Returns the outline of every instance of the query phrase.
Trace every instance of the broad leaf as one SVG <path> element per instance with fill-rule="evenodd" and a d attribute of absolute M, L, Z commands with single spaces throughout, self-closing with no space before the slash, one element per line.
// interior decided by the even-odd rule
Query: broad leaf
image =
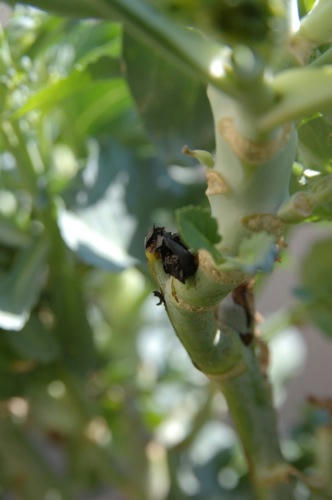
<path fill-rule="evenodd" d="M 72 250 L 85 262 L 93 266 L 112 271 L 118 271 L 135 264 L 135 260 L 129 256 L 119 241 L 121 237 L 120 227 L 125 228 L 128 223 L 130 228 L 130 221 L 127 216 L 125 206 L 115 201 L 113 197 L 113 193 L 110 191 L 103 201 L 89 208 L 80 210 L 77 214 L 73 212 L 65 210 L 60 210 L 58 220 L 61 235 L 68 246 Z M 130 231 L 129 236 L 131 235 L 132 229 L 126 228 Z M 134 218 L 131 222 L 135 225 Z M 116 189 L 117 185 L 112 186 Z"/>
<path fill-rule="evenodd" d="M 216 262 L 219 263 L 224 259 L 215 246 L 221 239 L 218 233 L 217 221 L 212 217 L 209 209 L 200 207 L 189 206 L 177 210 L 176 216 L 179 232 L 182 239 L 191 250 L 196 251 L 204 249 L 210 252 Z"/>
<path fill-rule="evenodd" d="M 145 263 L 144 248 L 142 237 L 156 221 L 155 210 L 172 207 L 176 208 L 187 202 L 188 198 L 197 199 L 201 194 L 201 185 L 181 184 L 176 182 L 170 177 L 162 164 L 154 158 L 138 151 L 131 152 L 116 142 L 108 139 L 106 144 L 91 143 L 90 156 L 85 169 L 82 170 L 66 195 L 66 209 L 59 210 L 59 225 L 62 236 L 67 245 L 84 261 L 96 267 L 108 270 L 119 271 L 140 261 Z"/>
<path fill-rule="evenodd" d="M 213 122 L 206 94 L 206 89 L 197 78 L 183 72 L 175 65 L 168 62 L 156 48 L 149 47 L 125 34 L 124 41 L 124 57 L 127 64 L 126 69 L 126 75 L 140 114 L 152 140 L 158 147 L 166 162 L 189 163 L 189 159 L 180 152 L 185 144 L 203 149 L 212 149 L 213 143 Z"/>
<path fill-rule="evenodd" d="M 31 239 L 28 233 L 19 228 L 10 220 L 4 218 L 0 218 L 0 244 L 11 247 L 24 247 L 31 243 Z"/>
<path fill-rule="evenodd" d="M 136 38 L 145 40 L 151 46 L 157 47 L 167 56 L 178 64 L 180 68 L 190 72 L 206 83 L 211 81 L 215 85 L 232 93 L 232 88 L 224 76 L 215 76 L 211 71 L 211 63 L 220 57 L 221 46 L 217 43 L 192 30 L 184 28 L 174 23 L 165 16 L 151 7 L 148 3 L 142 0 L 105 0 L 101 2 L 82 2 L 78 0 L 59 0 L 55 2 L 51 0 L 22 0 L 23 3 L 65 15 L 74 16 L 80 18 L 88 17 L 106 20 L 117 20 L 124 23 L 126 29 L 133 34 Z M 8 3 L 15 3 L 14 0 L 7 0 Z"/>

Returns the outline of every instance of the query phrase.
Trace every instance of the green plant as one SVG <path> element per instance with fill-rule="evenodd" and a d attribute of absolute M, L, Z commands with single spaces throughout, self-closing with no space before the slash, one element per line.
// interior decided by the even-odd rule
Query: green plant
<path fill-rule="evenodd" d="M 49 369 L 25 367 L 30 377 L 52 384 L 54 369 L 65 383 L 83 415 L 80 429 L 87 428 L 94 411 L 80 395 L 82 381 L 95 372 L 102 374 L 90 391 L 105 392 L 108 383 L 107 352 L 102 341 L 108 306 L 112 312 L 112 329 L 134 333 L 138 322 L 133 319 L 150 288 L 146 286 L 122 299 L 120 291 L 115 306 L 107 304 L 108 293 L 98 292 L 103 306 L 96 305 L 92 292 L 90 308 L 86 314 L 83 282 L 99 278 L 90 276 L 87 265 L 115 272 L 138 263 L 143 257 L 139 240 L 155 218 L 172 222 L 166 208 L 177 209 L 177 224 L 181 239 L 159 227 L 147 236 L 146 255 L 171 323 L 197 369 L 213 381 L 224 394 L 244 450 L 255 499 L 294 498 L 294 478 L 300 477 L 319 499 L 330 497 L 326 469 L 309 478 L 283 458 L 270 389 L 262 359 L 267 349 L 263 341 L 256 338 L 253 278 L 271 271 L 284 246 L 289 225 L 310 221 L 325 221 L 331 218 L 331 124 L 330 119 L 332 72 L 331 60 L 332 10 L 330 1 L 298 2 L 303 17 L 298 27 L 291 30 L 290 2 L 281 0 L 201 1 L 151 3 L 135 0 L 100 0 L 92 2 L 38 0 L 24 2 L 63 15 L 122 22 L 124 26 L 123 57 L 126 64 L 125 75 L 149 135 L 148 139 L 123 76 L 121 48 L 122 27 L 114 22 L 77 21 L 30 12 L 34 25 L 24 38 L 20 30 L 27 11 L 23 10 L 2 34 L 1 54 L 3 99 L 1 130 L 4 196 L 14 191 L 13 211 L 2 220 L 4 276 L 0 290 L 1 325 L 4 330 L 23 330 L 27 343 L 4 339 L 5 377 L 24 355 L 33 363 L 56 363 Z M 304 262 L 298 296 L 303 302 L 287 314 L 290 322 L 313 320 L 328 336 L 332 333 L 330 237 L 316 244 Z M 129 498 L 147 498 L 147 458 L 140 451 L 149 444 L 149 436 L 130 429 L 135 449 L 129 474 L 119 459 L 95 448 L 94 467 L 105 481 L 108 468 L 101 464 L 111 461 Z M 191 164 L 193 157 L 205 167 L 209 207 L 180 206 L 186 203 L 204 203 L 203 192 L 192 184 L 180 188 L 163 169 L 162 162 Z M 186 159 L 179 151 L 187 143 L 213 149 L 211 119 L 204 91 L 206 83 L 214 121 L 215 155 L 185 147 Z M 128 354 L 134 368 L 138 362 L 130 340 L 111 349 L 115 360 Z M 36 493 L 33 475 L 24 490 L 28 499 L 44 494 L 45 487 L 36 467 L 40 490 Z M 69 424 L 59 434 L 69 435 L 76 454 L 80 448 Z M 127 426 L 135 426 L 141 417 L 129 409 Z M 181 498 L 175 480 L 168 498 Z M 15 463 L 5 471 L 5 483 L 10 480 Z M 179 466 L 170 451 L 170 471 Z M 10 435 L 11 421 L 6 419 L 3 433 Z M 77 264 L 67 246 L 86 264 Z M 109 377 L 122 379 L 121 367 Z M 112 414 L 105 399 L 104 418 Z M 63 484 L 63 495 L 70 494 L 70 485 Z M 24 392 L 29 381 L 20 381 Z M 136 390 L 128 384 L 126 394 Z M 45 482 L 55 484 L 53 476 Z M 113 276 L 114 286 L 120 278 Z"/>

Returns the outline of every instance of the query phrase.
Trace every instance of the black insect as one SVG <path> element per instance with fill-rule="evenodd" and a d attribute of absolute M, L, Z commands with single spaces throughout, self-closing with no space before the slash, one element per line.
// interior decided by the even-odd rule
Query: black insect
<path fill-rule="evenodd" d="M 158 291 L 160 290 L 155 290 L 154 292 L 153 290 L 153 295 L 159 299 L 159 301 L 156 305 L 158 306 L 165 303 L 164 297 L 162 293 L 162 292 Z"/>
<path fill-rule="evenodd" d="M 165 272 L 173 276 L 184 283 L 187 278 L 194 275 L 197 269 L 197 259 L 187 248 L 182 242 L 178 234 L 176 233 L 168 232 L 162 227 L 154 227 L 147 235 L 145 241 L 145 248 L 152 252 L 155 252 L 160 254 Z"/>

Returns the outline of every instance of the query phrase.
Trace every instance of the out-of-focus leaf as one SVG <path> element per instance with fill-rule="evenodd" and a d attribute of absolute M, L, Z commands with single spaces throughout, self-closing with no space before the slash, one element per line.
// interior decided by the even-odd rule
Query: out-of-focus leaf
<path fill-rule="evenodd" d="M 74 67 L 83 68 L 102 57 L 107 57 L 118 58 L 121 54 L 121 41 L 122 29 L 119 24 L 102 22 L 89 21 L 85 22 L 77 23 L 76 28 L 66 38 L 65 43 L 71 45 L 75 50 L 75 54 Z"/>
<path fill-rule="evenodd" d="M 332 238 L 330 237 L 321 240 L 315 243 L 305 257 L 302 263 L 301 270 L 301 285 L 303 288 L 302 296 L 307 307 L 309 315 L 314 323 L 318 326 L 328 335 L 332 338 L 332 267 L 331 263 L 332 249 Z"/>
<path fill-rule="evenodd" d="M 80 139 L 86 134 L 93 134 L 100 133 L 111 126 L 115 128 L 117 121 L 121 122 L 128 112 L 133 109 L 133 103 L 125 81 L 121 78 L 102 80 L 93 80 L 90 74 L 86 71 L 76 71 L 68 77 L 59 80 L 53 84 L 43 88 L 31 96 L 25 104 L 15 112 L 15 118 L 19 118 L 25 115 L 30 111 L 37 110 L 41 111 L 43 115 L 60 109 L 63 117 L 62 128 L 63 139 L 73 134 Z"/>
<path fill-rule="evenodd" d="M 332 125 L 321 116 L 319 116 L 304 122 L 298 129 L 299 145 L 299 160 L 308 168 L 323 171 L 332 172 Z"/>
<path fill-rule="evenodd" d="M 42 363 L 48 363 L 58 358 L 60 354 L 59 346 L 55 336 L 52 332 L 45 329 L 39 320 L 35 317 L 31 317 L 29 321 L 19 333 L 7 333 L 7 340 L 8 342 L 15 352 L 24 358 L 35 361 L 38 361 Z"/>
<path fill-rule="evenodd" d="M 76 95 L 77 92 L 84 92 L 87 88 L 91 87 L 91 79 L 88 73 L 79 71 L 76 71 L 66 78 L 62 78 L 53 83 L 48 86 L 43 88 L 31 96 L 25 104 L 16 111 L 15 118 L 20 118 L 30 111 L 38 109 L 43 112 L 47 112 L 48 111 L 66 99 Z"/>
<path fill-rule="evenodd" d="M 2 277 L 0 285 L 0 327 L 9 330 L 21 330 L 28 318 L 31 310 L 36 301 L 45 277 L 45 262 L 48 246 L 44 239 L 40 239 L 32 244 L 29 248 L 20 252 L 12 268 L 6 275 Z"/>
<path fill-rule="evenodd" d="M 117 240 L 121 238 L 120 228 L 126 226 L 125 220 L 126 212 L 125 206 L 117 203 L 112 198 L 112 192 L 109 197 L 105 196 L 104 203 L 99 203 L 94 206 L 81 211 L 77 214 L 66 210 L 60 210 L 58 220 L 60 231 L 63 238 L 67 245 L 85 262 L 93 266 L 112 271 L 119 271 L 135 263 L 135 260 L 128 255 L 122 246 L 117 244 Z M 130 221 L 127 217 L 127 221 L 130 228 Z M 102 228 L 108 229 L 106 234 Z M 114 215 L 113 210 L 117 212 L 117 216 Z"/>
<path fill-rule="evenodd" d="M 327 175 L 321 175 L 308 180 L 308 192 L 310 193 L 310 197 L 312 205 L 312 216 L 311 220 L 315 221 L 324 220 L 330 220 L 332 217 L 332 174 Z"/>
<path fill-rule="evenodd" d="M 181 185 L 170 178 L 164 167 L 153 157 L 142 154 L 130 152 L 114 141 L 108 140 L 106 145 L 92 144 L 90 156 L 86 167 L 78 179 L 74 192 L 68 193 L 67 211 L 59 211 L 59 224 L 62 236 L 69 247 L 73 249 L 82 260 L 94 266 L 104 269 L 118 271 L 135 263 L 135 259 L 145 263 L 143 237 L 155 221 L 153 212 L 160 207 L 177 207 L 186 201 L 186 192 L 190 191 L 190 186 Z M 198 196 L 192 193 L 193 197 Z"/>
<path fill-rule="evenodd" d="M 211 62 L 220 57 L 221 45 L 193 30 L 187 29 L 176 24 L 156 10 L 151 8 L 149 4 L 142 0 L 104 0 L 103 2 L 83 3 L 79 0 L 73 0 L 69 2 L 65 0 L 57 0 L 56 4 L 53 0 L 22 0 L 23 3 L 65 15 L 81 18 L 88 17 L 106 20 L 117 20 L 124 23 L 126 28 L 139 39 L 143 39 L 152 46 L 156 47 L 186 71 L 197 76 L 201 81 L 214 83 L 218 87 L 225 89 L 232 94 L 233 89 L 226 77 L 220 76 L 216 77 L 211 70 Z M 15 0 L 7 0 L 10 4 Z"/>
<path fill-rule="evenodd" d="M 242 241 L 239 249 L 239 253 L 237 257 L 228 257 L 225 263 L 221 264 L 220 269 L 240 269 L 248 273 L 254 273 L 258 271 L 268 272 L 272 270 L 278 251 L 275 242 L 275 237 L 264 232 L 256 233 Z"/>
<path fill-rule="evenodd" d="M 173 18 L 182 20 L 185 25 L 195 26 L 208 32 L 228 43 L 233 44 L 240 44 L 259 47 L 265 40 L 270 46 L 276 37 L 277 32 L 279 37 L 284 28 L 282 21 L 285 17 L 286 13 L 282 3 L 274 0 L 238 0 L 234 1 L 226 0 L 150 0 L 156 7 L 165 9 Z"/>
<path fill-rule="evenodd" d="M 204 249 L 210 252 L 217 263 L 223 260 L 221 253 L 216 249 L 215 245 L 220 242 L 221 239 L 218 233 L 217 221 L 212 217 L 209 209 L 200 207 L 190 206 L 177 210 L 176 218 L 180 234 L 183 240 L 191 250 L 196 251 Z"/>
<path fill-rule="evenodd" d="M 0 218 L 0 243 L 7 246 L 14 247 L 23 247 L 27 245 L 32 241 L 28 233 L 18 228 L 14 223 L 9 220 L 4 219 Z"/>
<path fill-rule="evenodd" d="M 127 64 L 126 73 L 128 82 L 147 130 L 152 140 L 158 147 L 166 162 L 170 163 L 174 162 L 188 164 L 188 158 L 181 154 L 181 149 L 185 144 L 202 149 L 213 149 L 213 122 L 206 94 L 206 88 L 199 80 L 182 72 L 175 66 L 164 59 L 161 53 L 154 48 L 145 45 L 126 34 L 124 38 L 124 57 Z"/>

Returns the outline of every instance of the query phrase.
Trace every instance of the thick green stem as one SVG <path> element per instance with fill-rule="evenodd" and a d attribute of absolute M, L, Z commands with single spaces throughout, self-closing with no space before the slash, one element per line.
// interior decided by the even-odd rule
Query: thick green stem
<path fill-rule="evenodd" d="M 257 500 L 292 499 L 292 487 L 287 483 L 288 467 L 284 461 L 280 450 L 275 412 L 273 407 L 269 385 L 259 366 L 253 347 L 245 345 L 241 339 L 240 306 L 230 300 L 226 307 L 223 300 L 218 307 L 219 302 L 233 288 L 241 283 L 246 277 L 238 272 L 221 273 L 213 268 L 212 260 L 204 250 L 198 254 L 199 265 L 197 273 L 183 284 L 164 272 L 161 257 L 153 248 L 147 248 L 147 255 L 150 267 L 163 293 L 167 313 L 178 337 L 186 349 L 195 366 L 217 384 L 225 396 L 247 459 L 249 471 Z M 196 302 L 197 296 L 204 290 L 202 296 L 204 305 L 198 306 Z M 237 323 L 239 331 L 234 328 Z"/>
<path fill-rule="evenodd" d="M 164 298 L 166 310 L 174 329 L 196 367 L 217 384 L 225 396 L 246 456 L 256 499 L 263 500 L 291 499 L 294 495 L 292 485 L 287 482 L 290 471 L 281 454 L 275 413 L 269 385 L 260 367 L 255 351 L 255 342 L 252 338 L 253 333 L 254 313 L 251 308 L 249 295 L 243 297 L 242 292 L 249 293 L 249 276 L 239 270 L 221 271 L 207 252 L 203 250 L 198 252 L 198 268 L 195 274 L 182 283 L 174 277 L 165 273 L 158 245 L 149 240 L 147 255 L 151 269 L 158 283 Z M 215 121 L 216 143 L 215 165 L 207 170 L 207 195 L 222 238 L 220 247 L 224 254 L 237 255 L 242 242 L 254 230 L 270 230 L 268 222 L 278 220 L 276 214 L 279 208 L 289 197 L 288 187 L 296 148 L 296 134 L 291 124 L 281 125 L 262 135 L 257 125 L 262 109 L 252 101 L 237 101 L 214 88 L 209 88 L 209 96 Z M 245 222 L 250 218 L 255 221 L 254 228 Z M 269 97 L 267 93 L 266 104 L 268 108 Z M 232 296 L 225 297 L 233 290 Z"/>
<path fill-rule="evenodd" d="M 280 206 L 288 197 L 288 189 L 292 164 L 295 158 L 296 144 L 296 134 L 292 126 L 287 124 L 271 131 L 268 135 L 261 137 L 257 129 L 257 113 L 241 106 L 231 98 L 211 87 L 208 92 L 215 123 L 216 147 L 215 168 L 207 173 L 208 183 L 207 195 L 211 206 L 212 215 L 217 219 L 219 231 L 222 237 L 221 246 L 223 251 L 232 254 L 236 254 L 240 243 L 249 233 L 243 219 L 261 214 L 275 214 Z"/>
<path fill-rule="evenodd" d="M 211 69 L 214 61 L 218 61 L 223 52 L 223 46 L 216 42 L 192 30 L 186 29 L 173 22 L 160 12 L 142 0 L 25 0 L 18 2 L 14 0 L 6 0 L 8 4 L 13 5 L 21 3 L 30 5 L 63 15 L 67 15 L 81 18 L 90 17 L 104 20 L 119 21 L 137 38 L 157 48 L 182 69 L 191 73 L 206 83 L 210 82 L 232 95 L 238 95 L 237 90 L 225 75 L 216 75 Z"/>
<path fill-rule="evenodd" d="M 247 368 L 245 372 L 237 377 L 222 381 L 218 383 L 225 397 L 235 426 L 244 450 L 252 483 L 258 499 L 289 499 L 293 498 L 291 485 L 287 484 L 287 467 L 281 454 L 277 429 L 276 415 L 272 402 L 270 389 L 267 381 L 262 374 L 255 355 L 251 349 L 246 349 L 245 355 Z"/>

